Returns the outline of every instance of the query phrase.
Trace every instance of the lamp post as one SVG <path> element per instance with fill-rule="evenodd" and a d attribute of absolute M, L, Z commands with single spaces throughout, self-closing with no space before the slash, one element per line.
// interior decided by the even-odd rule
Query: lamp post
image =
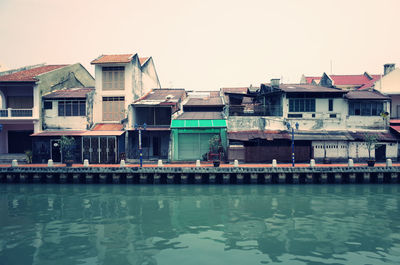
<path fill-rule="evenodd" d="M 289 123 L 286 124 L 289 131 L 291 128 L 292 136 L 292 141 L 291 145 L 292 153 L 292 167 L 295 167 L 295 155 L 294 138 L 294 130 L 295 128 Z M 295 124 L 296 129 L 297 131 L 299 127 L 299 123 L 297 121 Z"/>
<path fill-rule="evenodd" d="M 135 124 L 135 129 L 138 130 L 138 134 L 139 138 L 138 136 L 139 144 L 139 150 L 140 158 L 139 156 L 140 162 L 140 167 L 142 167 L 143 161 L 142 145 L 141 136 L 142 130 L 146 130 L 147 124 L 145 123 L 142 125 Z"/>

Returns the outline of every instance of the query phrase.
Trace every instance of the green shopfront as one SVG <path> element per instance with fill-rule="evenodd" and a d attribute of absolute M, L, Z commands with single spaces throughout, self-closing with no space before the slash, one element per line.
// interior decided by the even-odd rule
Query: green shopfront
<path fill-rule="evenodd" d="M 221 144 L 226 152 L 227 140 L 227 125 L 226 120 L 221 119 L 217 120 L 172 120 L 171 124 L 172 136 L 172 161 L 192 161 L 203 158 L 203 155 L 209 153 L 209 139 L 216 135 L 219 135 L 221 139 Z"/>

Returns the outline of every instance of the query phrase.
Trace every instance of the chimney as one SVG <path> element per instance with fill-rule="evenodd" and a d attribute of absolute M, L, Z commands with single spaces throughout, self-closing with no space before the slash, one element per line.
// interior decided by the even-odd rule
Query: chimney
<path fill-rule="evenodd" d="M 387 63 L 389 64 L 384 64 L 384 75 L 386 75 L 395 69 L 395 64 L 393 63 Z"/>
<path fill-rule="evenodd" d="M 271 85 L 271 87 L 275 88 L 279 88 L 280 83 L 280 79 L 271 79 L 270 83 Z"/>

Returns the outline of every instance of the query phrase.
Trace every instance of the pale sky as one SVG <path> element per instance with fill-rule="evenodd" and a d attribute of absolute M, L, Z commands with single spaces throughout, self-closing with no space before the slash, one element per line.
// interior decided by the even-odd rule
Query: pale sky
<path fill-rule="evenodd" d="M 102 54 L 137 53 L 142 57 L 152 56 L 162 87 L 173 87 L 194 90 L 216 90 L 223 87 L 258 85 L 273 78 L 283 78 L 283 83 L 298 83 L 302 74 L 319 76 L 324 72 L 330 73 L 332 64 L 333 74 L 360 74 L 366 71 L 372 74 L 381 74 L 385 63 L 394 63 L 400 67 L 400 0 L 203 0 L 196 1 L 188 0 L 115 0 L 111 1 L 89 0 L 0 0 L 0 64 L 10 69 L 38 63 L 59 64 L 80 62 L 93 74 L 94 67 L 89 62 Z"/>

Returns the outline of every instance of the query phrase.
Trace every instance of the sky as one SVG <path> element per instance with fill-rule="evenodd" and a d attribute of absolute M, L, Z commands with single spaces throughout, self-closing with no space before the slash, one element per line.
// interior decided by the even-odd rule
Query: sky
<path fill-rule="evenodd" d="M 223 87 L 256 86 L 279 77 L 283 83 L 299 83 L 302 74 L 309 76 L 321 76 L 323 72 L 338 74 L 361 74 L 366 71 L 371 74 L 383 74 L 383 63 L 394 63 L 400 67 L 400 0 L 198 0 L 115 0 L 111 1 L 89 0 L 0 0 L 0 66 L 10 69 L 39 63 L 56 64 L 82 63 L 93 75 L 95 67 L 89 63 L 102 54 L 138 53 L 140 57 L 152 56 L 163 88 L 184 88 L 190 90 L 217 90 Z"/>

